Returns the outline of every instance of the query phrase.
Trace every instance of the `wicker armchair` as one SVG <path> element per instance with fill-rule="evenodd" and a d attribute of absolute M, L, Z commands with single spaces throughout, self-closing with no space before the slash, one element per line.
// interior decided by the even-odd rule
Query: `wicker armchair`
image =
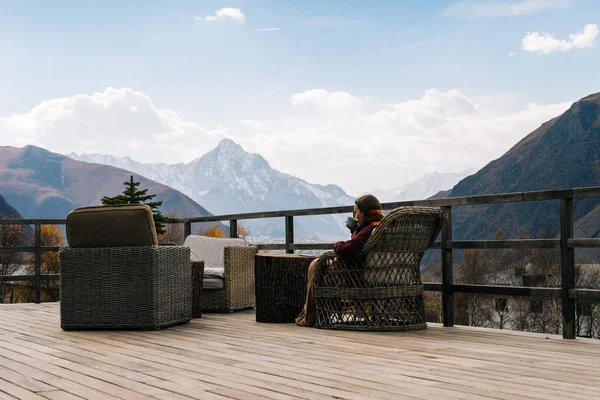
<path fill-rule="evenodd" d="M 357 330 L 396 330 L 401 331 L 422 329 L 426 328 L 423 300 L 423 287 L 420 276 L 420 262 L 425 251 L 430 248 L 440 231 L 443 221 L 443 215 L 440 209 L 428 207 L 399 207 L 390 212 L 375 230 L 357 257 L 348 266 L 336 258 L 332 252 L 326 253 L 319 258 L 315 282 L 315 296 L 317 316 L 316 326 L 320 328 Z"/>
<path fill-rule="evenodd" d="M 243 239 L 215 238 L 193 235 L 187 236 L 184 245 L 191 248 L 191 260 L 201 260 L 205 262 L 202 296 L 202 312 L 231 312 L 251 308 L 255 306 L 254 258 L 257 252 L 257 247 L 248 245 Z"/>
<path fill-rule="evenodd" d="M 60 249 L 60 305 L 61 327 L 65 330 L 96 329 L 158 329 L 190 320 L 192 311 L 192 287 L 189 248 L 182 246 L 158 246 L 151 208 L 141 205 L 128 206 L 110 206 L 81 208 L 73 211 L 67 216 L 67 236 L 70 247 Z"/>

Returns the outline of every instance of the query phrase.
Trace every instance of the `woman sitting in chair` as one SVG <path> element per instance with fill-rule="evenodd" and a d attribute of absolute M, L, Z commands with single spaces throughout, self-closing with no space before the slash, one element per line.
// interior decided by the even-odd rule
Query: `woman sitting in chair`
<path fill-rule="evenodd" d="M 381 204 L 375 196 L 368 194 L 360 197 L 355 200 L 354 209 L 356 224 L 346 224 L 352 233 L 351 240 L 337 242 L 334 246 L 334 252 L 337 258 L 341 259 L 346 263 L 350 263 L 358 254 L 369 238 L 374 229 L 384 217 Z M 307 286 L 307 294 L 304 307 L 301 313 L 296 319 L 296 324 L 301 326 L 314 327 L 316 320 L 316 309 L 314 297 L 314 282 L 318 261 L 316 258 L 309 266 Z"/>

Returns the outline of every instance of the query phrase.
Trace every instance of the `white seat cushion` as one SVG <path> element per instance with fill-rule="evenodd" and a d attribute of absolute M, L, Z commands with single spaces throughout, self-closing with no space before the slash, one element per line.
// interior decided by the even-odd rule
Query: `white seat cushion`
<path fill-rule="evenodd" d="M 224 279 L 224 268 L 205 268 L 204 271 L 204 277 L 211 277 Z"/>
<path fill-rule="evenodd" d="M 223 289 L 224 269 L 224 248 L 227 246 L 249 246 L 245 240 L 237 238 L 216 238 L 194 235 L 190 235 L 185 239 L 184 246 L 190 247 L 190 256 L 191 260 L 201 260 L 205 261 L 203 287 L 205 289 Z"/>
<path fill-rule="evenodd" d="M 213 268 L 224 268 L 224 248 L 227 246 L 248 246 L 245 240 L 238 238 L 216 238 L 194 235 L 190 235 L 185 239 L 184 246 L 188 246 L 190 249 L 190 256 L 191 260 L 203 260 L 205 263 L 205 270 Z"/>

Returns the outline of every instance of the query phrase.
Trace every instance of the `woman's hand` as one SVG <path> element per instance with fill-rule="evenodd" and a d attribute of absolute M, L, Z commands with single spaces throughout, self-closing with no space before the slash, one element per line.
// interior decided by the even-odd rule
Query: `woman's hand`
<path fill-rule="evenodd" d="M 355 232 L 357 227 L 358 227 L 358 220 L 352 217 L 348 217 L 346 221 L 346 227 L 351 231 L 349 232 L 353 233 Z"/>

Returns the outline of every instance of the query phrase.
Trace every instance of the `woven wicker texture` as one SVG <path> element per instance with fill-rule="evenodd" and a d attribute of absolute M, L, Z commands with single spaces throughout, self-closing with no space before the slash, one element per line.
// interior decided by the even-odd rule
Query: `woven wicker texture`
<path fill-rule="evenodd" d="M 204 266 L 204 261 L 191 261 L 192 273 L 192 283 L 193 287 L 192 304 L 192 318 L 200 318 L 202 314 L 202 309 L 203 303 L 202 298 L 203 288 Z"/>
<path fill-rule="evenodd" d="M 61 327 L 66 330 L 91 329 L 158 329 L 190 320 L 192 312 L 192 286 L 189 248 L 182 246 L 136 246 L 132 247 L 91 248 L 72 248 L 68 247 L 60 249 L 60 283 Z"/>
<path fill-rule="evenodd" d="M 420 262 L 425 251 L 430 248 L 441 229 L 444 215 L 439 208 L 425 207 L 400 207 L 390 212 L 375 230 L 359 254 L 349 266 L 337 260 L 331 252 L 325 254 L 320 257 L 315 282 L 315 297 L 317 314 L 316 326 L 320 328 L 362 330 L 413 330 L 425 328 L 423 297 L 423 287 L 420 276 Z"/>
<path fill-rule="evenodd" d="M 255 303 L 254 270 L 254 258 L 257 251 L 257 246 L 226 246 L 224 249 L 224 288 L 221 290 L 203 290 L 202 296 L 203 308 L 203 312 L 230 312 L 254 307 Z"/>
<path fill-rule="evenodd" d="M 255 259 L 256 311 L 256 322 L 287 323 L 294 322 L 302 309 L 306 296 L 306 284 L 309 265 L 314 258 L 290 254 L 258 254 Z"/>

